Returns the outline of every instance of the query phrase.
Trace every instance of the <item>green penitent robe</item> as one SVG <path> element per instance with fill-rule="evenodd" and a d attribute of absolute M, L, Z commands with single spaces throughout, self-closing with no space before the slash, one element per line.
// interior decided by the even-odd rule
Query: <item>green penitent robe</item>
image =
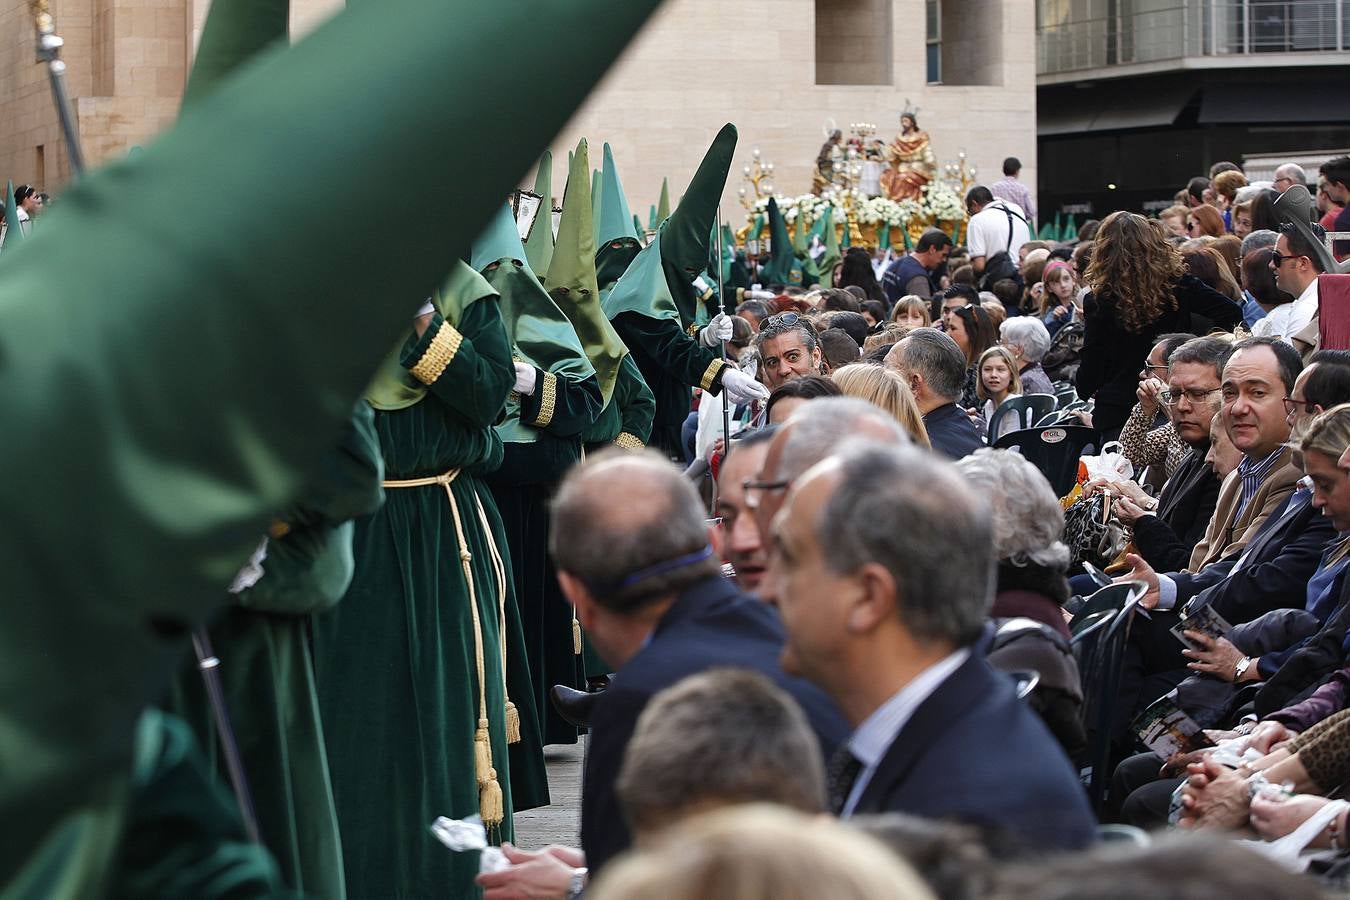
<path fill-rule="evenodd" d="M 262 579 L 242 592 L 209 629 L 228 708 L 265 846 L 275 855 L 286 884 L 301 893 L 337 900 L 345 896 L 341 849 L 315 688 L 309 638 L 311 616 L 333 607 L 348 589 L 353 572 L 352 519 L 373 513 L 381 503 L 382 462 L 371 408 L 363 402 L 356 409 L 346 436 L 317 472 L 303 499 L 282 516 L 267 546 Z M 176 680 L 170 707 L 192 726 L 222 785 L 229 784 L 202 678 L 193 658 Z"/>
<path fill-rule="evenodd" d="M 143 900 L 147 898 L 191 898 L 195 900 L 276 900 L 299 896 L 282 887 L 280 873 L 265 848 L 249 841 L 233 797 L 211 770 L 188 724 L 171 715 L 152 709 L 143 714 L 136 730 L 134 765 L 123 840 L 118 850 L 107 895 L 112 900 Z"/>
<path fill-rule="evenodd" d="M 480 813 L 480 784 L 475 765 L 475 736 L 483 708 L 504 820 L 491 831 L 496 839 L 512 838 L 512 777 L 517 766 L 544 783 L 528 671 L 509 669 L 503 683 L 503 657 L 524 658 L 519 617 L 512 588 L 509 550 L 496 505 L 480 477 L 502 464 L 502 443 L 493 428 L 514 382 L 511 353 L 495 294 L 470 302 L 452 327 L 437 314 L 421 339 L 407 342 L 401 360 L 410 373 L 430 380 L 421 399 L 403 408 L 377 411 L 376 425 L 387 476 L 385 505 L 372 516 L 358 521 L 354 541 L 357 573 L 343 602 L 315 622 L 315 657 L 318 686 L 344 853 L 348 895 L 353 898 L 412 898 L 473 896 L 477 855 L 450 853 L 428 830 L 436 816 L 462 819 Z M 524 747 L 534 752 L 508 754 L 506 702 L 509 695 L 519 715 Z M 441 484 L 399 488 L 394 482 L 443 475 L 458 471 L 448 490 Z M 442 372 L 425 367 L 455 340 L 459 341 Z M 461 566 L 460 534 L 468 551 L 472 590 Z"/>
<path fill-rule="evenodd" d="M 582 434 L 587 453 L 596 453 L 613 443 L 631 450 L 647 444 L 650 439 L 655 411 L 654 398 L 630 352 L 622 361 L 612 397 L 595 422 Z"/>

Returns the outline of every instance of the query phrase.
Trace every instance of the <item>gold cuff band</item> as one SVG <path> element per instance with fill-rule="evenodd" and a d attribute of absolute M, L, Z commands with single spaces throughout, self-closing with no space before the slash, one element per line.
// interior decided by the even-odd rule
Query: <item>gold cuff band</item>
<path fill-rule="evenodd" d="M 702 327 L 696 323 L 692 323 L 685 330 L 687 334 L 691 337 L 697 338 L 697 336 Z"/>
<path fill-rule="evenodd" d="M 710 390 L 716 378 L 725 364 L 723 360 L 719 359 L 714 359 L 709 365 L 703 374 L 698 385 L 705 391 Z"/>
<path fill-rule="evenodd" d="M 627 432 L 621 432 L 613 442 L 617 447 L 627 450 L 642 450 L 646 445 L 636 436 Z"/>
<path fill-rule="evenodd" d="M 543 373 L 541 403 L 539 412 L 535 420 L 534 425 L 539 428 L 545 428 L 551 421 L 555 412 L 557 389 L 557 376 L 548 372 Z"/>
<path fill-rule="evenodd" d="M 425 385 L 432 385 L 439 379 L 455 356 L 463 339 L 462 334 L 450 324 L 443 322 L 424 354 L 410 370 L 411 374 Z"/>

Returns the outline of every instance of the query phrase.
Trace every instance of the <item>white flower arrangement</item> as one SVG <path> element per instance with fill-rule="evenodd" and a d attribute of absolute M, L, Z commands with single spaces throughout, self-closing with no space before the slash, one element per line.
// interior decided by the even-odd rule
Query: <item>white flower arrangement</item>
<path fill-rule="evenodd" d="M 855 190 L 843 191 L 832 189 L 819 196 L 808 194 L 796 197 L 776 197 L 779 209 L 787 223 L 792 224 L 802 215 L 808 226 L 818 220 L 832 206 L 837 220 L 841 218 L 846 198 L 852 201 L 859 222 L 897 228 L 907 227 L 912 220 L 928 223 L 961 221 L 965 219 L 964 201 L 946 182 L 935 180 L 925 186 L 919 200 L 909 199 L 898 202 L 883 196 L 866 197 Z M 767 196 L 756 201 L 751 211 L 751 218 L 757 215 L 767 217 Z"/>

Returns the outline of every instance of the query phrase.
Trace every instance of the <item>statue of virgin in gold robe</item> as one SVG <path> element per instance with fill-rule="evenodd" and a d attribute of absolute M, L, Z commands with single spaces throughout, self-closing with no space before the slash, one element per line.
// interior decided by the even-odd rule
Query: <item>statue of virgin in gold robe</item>
<path fill-rule="evenodd" d="M 932 179 L 937 168 L 928 133 L 918 128 L 915 116 L 909 112 L 901 115 L 902 132 L 886 146 L 884 154 L 889 167 L 881 174 L 880 183 L 884 195 L 897 202 L 908 199 L 919 201 L 923 187 Z"/>

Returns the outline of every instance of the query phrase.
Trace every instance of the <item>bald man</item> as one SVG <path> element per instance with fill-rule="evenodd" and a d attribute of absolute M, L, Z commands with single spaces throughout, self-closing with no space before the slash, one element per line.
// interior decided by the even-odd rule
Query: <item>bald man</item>
<path fill-rule="evenodd" d="M 681 472 L 655 453 L 603 453 L 571 471 L 559 489 L 552 510 L 551 547 L 562 588 L 598 652 L 615 671 L 610 687 L 595 701 L 582 795 L 582 846 L 592 874 L 632 843 L 613 785 L 638 719 L 652 695 L 690 675 L 732 662 L 737 666 L 762 673 L 786 690 L 801 705 L 827 757 L 847 732 L 846 722 L 824 693 L 802 680 L 788 677 L 777 662 L 785 638 L 775 610 L 744 593 L 720 576 L 700 498 Z"/>

